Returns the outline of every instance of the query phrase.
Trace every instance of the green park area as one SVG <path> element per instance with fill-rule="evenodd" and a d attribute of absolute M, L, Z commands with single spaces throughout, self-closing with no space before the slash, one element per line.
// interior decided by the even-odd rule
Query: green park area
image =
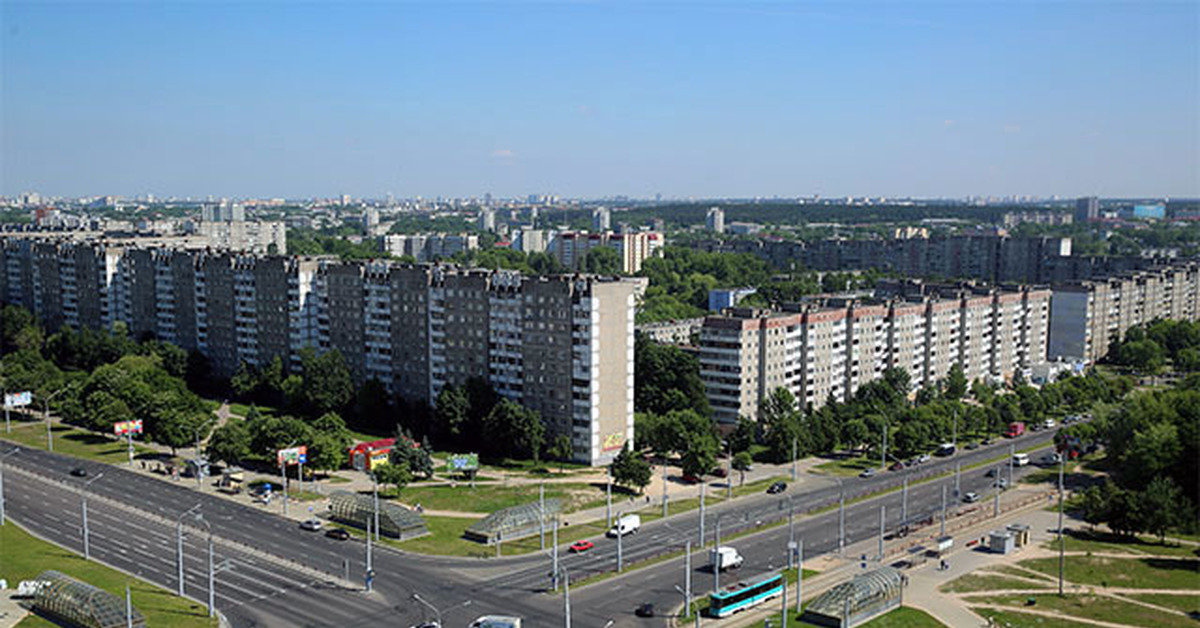
<path fill-rule="evenodd" d="M 54 452 L 104 463 L 119 464 L 128 462 L 128 446 L 126 442 L 94 432 L 57 424 L 52 427 Z M 0 438 L 6 439 L 26 448 L 42 450 L 47 450 L 47 438 L 45 424 L 41 422 L 26 423 L 13 421 L 11 433 L 0 432 Z M 135 441 L 134 446 L 135 456 L 155 453 L 150 449 Z"/>
<path fill-rule="evenodd" d="M 208 618 L 205 605 L 175 595 L 165 590 L 95 562 L 87 561 L 72 552 L 36 538 L 10 521 L 0 528 L 0 577 L 13 584 L 23 580 L 32 580 L 46 570 L 55 570 L 124 598 L 125 585 L 130 585 L 133 606 L 145 616 L 149 626 L 170 626 L 176 628 L 196 628 L 217 626 L 217 620 Z M 38 616 L 30 616 L 16 625 L 20 628 L 51 628 L 59 625 Z"/>

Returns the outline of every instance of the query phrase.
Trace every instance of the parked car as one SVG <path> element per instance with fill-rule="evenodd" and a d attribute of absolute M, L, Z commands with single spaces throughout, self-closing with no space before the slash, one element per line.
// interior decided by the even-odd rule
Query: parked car
<path fill-rule="evenodd" d="M 646 618 L 651 618 L 655 616 L 655 606 L 651 603 L 644 603 L 635 608 L 635 616 Z"/>
<path fill-rule="evenodd" d="M 86 469 L 81 467 L 77 467 L 70 470 L 70 475 L 77 477 L 85 477 L 89 474 Z"/>
<path fill-rule="evenodd" d="M 569 548 L 572 553 L 582 553 L 594 548 L 594 543 L 585 539 L 584 540 L 580 540 L 572 544 Z"/>
<path fill-rule="evenodd" d="M 310 518 L 305 520 L 300 523 L 300 528 L 309 531 L 319 531 L 322 527 L 322 522 L 318 519 L 314 518 Z"/>
<path fill-rule="evenodd" d="M 979 501 L 979 496 L 975 491 L 971 491 L 964 494 L 963 501 L 966 503 L 974 503 Z"/>
<path fill-rule="evenodd" d="M 711 471 L 712 475 L 718 478 L 727 478 L 727 470 L 723 467 L 718 466 Z M 749 469 L 746 470 L 749 471 Z"/>
<path fill-rule="evenodd" d="M 970 442 L 965 446 L 967 450 L 975 450 L 979 448 L 979 443 L 974 442 Z"/>
<path fill-rule="evenodd" d="M 326 529 L 325 536 L 329 538 L 341 541 L 348 540 L 351 536 L 349 532 L 342 528 L 334 527 L 327 530 Z"/>
<path fill-rule="evenodd" d="M 918 464 L 922 464 L 928 462 L 933 458 L 928 454 L 921 454 L 917 459 Z"/>
<path fill-rule="evenodd" d="M 994 467 L 989 469 L 988 470 L 985 474 L 985 477 L 994 477 L 998 474 L 997 468 Z"/>
<path fill-rule="evenodd" d="M 876 469 L 872 467 L 863 470 L 859 475 L 859 477 L 864 478 L 868 478 L 873 477 L 876 473 Z"/>
<path fill-rule="evenodd" d="M 898 471 L 902 470 L 907 467 L 905 465 L 902 461 L 895 461 L 889 468 L 889 470 L 894 471 Z"/>
<path fill-rule="evenodd" d="M 1062 460 L 1061 454 L 1057 453 L 1050 453 L 1043 456 L 1040 462 L 1044 465 L 1050 466 L 1059 464 Z"/>
<path fill-rule="evenodd" d="M 1002 490 L 1006 490 L 1008 487 L 1008 482 L 1006 478 L 1001 477 L 997 479 L 993 486 Z"/>
<path fill-rule="evenodd" d="M 769 486 L 766 492 L 769 494 L 777 494 L 786 491 L 787 487 L 787 483 L 782 481 L 776 481 Z"/>
<path fill-rule="evenodd" d="M 681 477 L 681 480 L 685 483 L 690 484 L 694 484 L 701 483 L 702 479 L 693 475 L 684 473 Z"/>

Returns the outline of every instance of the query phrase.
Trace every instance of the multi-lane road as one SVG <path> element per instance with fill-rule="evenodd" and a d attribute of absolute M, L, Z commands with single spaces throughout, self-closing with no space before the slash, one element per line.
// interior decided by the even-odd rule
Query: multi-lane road
<path fill-rule="evenodd" d="M 551 564 L 548 553 L 495 559 L 470 559 L 424 556 L 376 547 L 372 558 L 377 576 L 372 593 L 347 584 L 343 576 L 348 567 L 351 581 L 361 584 L 365 566 L 365 545 L 358 540 L 340 542 L 298 529 L 294 521 L 237 503 L 115 467 L 40 451 L 26 450 L 5 460 L 4 486 L 8 515 L 42 537 L 82 552 L 81 491 L 84 479 L 71 476 L 70 469 L 83 466 L 91 477 L 105 473 L 89 487 L 90 550 L 93 557 L 174 591 L 178 587 L 175 521 L 195 505 L 215 537 L 216 606 L 236 626 L 409 626 L 434 614 L 413 598 L 414 592 L 441 610 L 446 627 L 463 626 L 478 614 L 499 613 L 523 616 L 530 626 L 550 626 L 562 621 L 562 600 L 547 593 Z M 919 480 L 1005 455 L 1010 443 L 1021 449 L 1050 444 L 1051 432 L 1041 432 L 935 461 L 905 472 L 884 472 L 872 478 L 846 478 L 842 485 L 826 480 L 810 491 L 793 486 L 787 494 L 747 496 L 706 509 L 705 540 L 711 545 L 719 518 L 722 536 L 751 531 L 796 512 L 794 534 L 804 539 L 806 559 L 839 549 L 839 514 L 836 508 L 811 516 L 799 515 L 825 507 L 900 486 L 904 473 L 911 475 L 906 507 L 909 521 L 927 518 L 940 510 L 943 484 L 953 489 L 954 478 L 923 483 Z M 572 590 L 573 623 L 578 626 L 659 626 L 661 621 L 634 618 L 632 609 L 646 601 L 665 609 L 682 601 L 674 586 L 684 584 L 682 556 Z M 712 586 L 705 553 L 699 550 L 700 513 L 692 511 L 651 523 L 621 541 L 625 565 L 680 549 L 691 539 L 694 592 L 698 594 Z M 845 527 L 846 544 L 878 535 L 880 505 L 886 506 L 888 529 L 900 526 L 903 492 L 895 491 L 846 506 Z M 732 542 L 745 557 L 747 572 L 765 571 L 786 564 L 789 529 L 786 525 L 762 530 Z M 185 519 L 185 591 L 191 598 L 207 600 L 207 527 L 190 516 Z M 616 567 L 616 541 L 595 537 L 596 548 L 579 556 L 560 549 L 559 559 L 575 581 Z M 978 469 L 962 472 L 960 490 L 990 495 L 992 481 Z M 3 442 L 3 452 L 15 445 Z"/>

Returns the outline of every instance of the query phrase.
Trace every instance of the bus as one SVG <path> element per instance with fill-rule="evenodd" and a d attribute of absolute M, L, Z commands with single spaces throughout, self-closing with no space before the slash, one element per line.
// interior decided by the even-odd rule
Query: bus
<path fill-rule="evenodd" d="M 709 616 L 717 618 L 725 617 L 744 609 L 752 607 L 782 594 L 786 583 L 784 577 L 780 574 L 773 574 L 745 580 L 733 586 L 711 594 L 708 610 Z"/>

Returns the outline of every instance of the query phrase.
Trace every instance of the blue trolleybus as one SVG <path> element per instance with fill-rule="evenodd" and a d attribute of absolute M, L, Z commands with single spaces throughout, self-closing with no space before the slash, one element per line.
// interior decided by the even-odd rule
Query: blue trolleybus
<path fill-rule="evenodd" d="M 757 605 L 782 594 L 786 582 L 781 573 L 750 578 L 723 590 L 710 594 L 709 615 L 718 618 L 725 617 L 742 610 Z"/>

